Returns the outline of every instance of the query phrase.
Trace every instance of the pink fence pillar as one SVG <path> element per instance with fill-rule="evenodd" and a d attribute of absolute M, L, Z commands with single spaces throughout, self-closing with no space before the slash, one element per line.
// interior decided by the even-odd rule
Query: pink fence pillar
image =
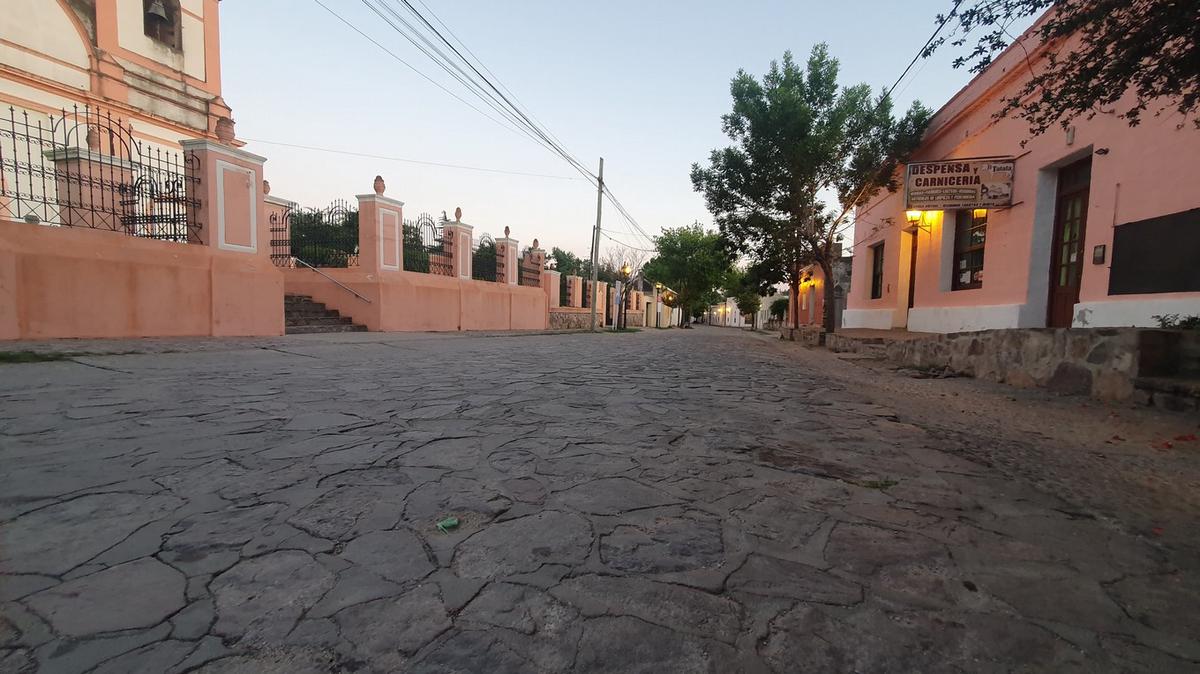
<path fill-rule="evenodd" d="M 570 275 L 567 278 L 567 298 L 563 298 L 566 306 L 577 307 L 582 307 L 582 278 L 578 276 Z"/>
<path fill-rule="evenodd" d="M 545 251 L 539 247 L 539 239 L 534 239 L 532 247 L 525 251 L 520 261 L 520 283 L 527 286 L 544 287 L 542 283 L 542 274 L 545 264 Z"/>
<path fill-rule="evenodd" d="M 199 202 L 197 217 L 205 225 L 198 233 L 198 243 L 236 252 L 269 257 L 270 232 L 262 191 L 264 157 L 208 140 L 185 140 L 181 142 L 184 151 L 196 157 L 194 168 L 200 179 L 198 190 Z"/>
<path fill-rule="evenodd" d="M 211 323 L 213 336 L 256 334 L 283 334 L 283 275 L 271 264 L 271 234 L 262 187 L 265 158 L 236 148 L 208 140 L 185 140 L 180 143 L 185 152 L 192 156 L 188 166 L 198 179 L 195 196 L 199 202 L 196 215 L 202 226 L 193 243 L 210 246 L 228 254 L 214 257 L 212 269 Z"/>
<path fill-rule="evenodd" d="M 541 285 L 547 295 L 549 308 L 559 308 L 562 304 L 560 281 L 561 273 L 553 270 L 543 270 L 541 274 Z"/>
<path fill-rule="evenodd" d="M 519 281 L 519 270 L 518 259 L 519 243 L 516 239 L 510 238 L 510 228 L 506 226 L 504 231 L 506 236 L 496 240 L 496 282 L 509 285 L 517 285 Z"/>
<path fill-rule="evenodd" d="M 449 242 L 454 276 L 460 278 L 468 279 L 472 278 L 473 247 L 473 227 L 461 221 L 462 212 L 460 207 L 455 209 L 455 221 L 443 223 L 444 238 Z"/>
<path fill-rule="evenodd" d="M 383 196 L 386 186 L 381 176 L 376 176 L 374 183 L 374 194 L 357 195 L 359 207 L 359 269 L 369 273 L 388 271 L 399 271 L 403 269 L 402 245 L 403 235 L 403 202 Z"/>

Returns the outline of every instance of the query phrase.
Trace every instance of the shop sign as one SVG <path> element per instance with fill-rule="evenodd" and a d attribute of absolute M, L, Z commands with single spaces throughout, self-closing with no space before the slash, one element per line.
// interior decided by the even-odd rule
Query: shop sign
<path fill-rule="evenodd" d="M 907 165 L 905 185 L 906 197 L 906 209 L 926 211 L 1008 207 L 1012 205 L 1012 195 L 1015 160 L 1008 158 L 971 159 L 967 158 L 932 162 L 915 162 Z"/>

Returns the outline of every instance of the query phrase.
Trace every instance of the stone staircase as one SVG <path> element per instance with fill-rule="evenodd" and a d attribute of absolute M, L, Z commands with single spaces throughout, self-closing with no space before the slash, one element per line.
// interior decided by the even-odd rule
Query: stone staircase
<path fill-rule="evenodd" d="M 367 327 L 352 323 L 351 318 L 341 316 L 338 311 L 329 309 L 322 303 L 316 302 L 309 296 L 299 295 L 285 295 L 285 334 L 304 334 L 350 332 L 365 332 Z"/>

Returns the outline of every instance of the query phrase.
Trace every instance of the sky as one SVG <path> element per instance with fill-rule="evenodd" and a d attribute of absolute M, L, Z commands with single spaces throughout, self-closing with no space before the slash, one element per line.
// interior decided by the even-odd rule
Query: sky
<path fill-rule="evenodd" d="M 951 4 L 949 0 L 814 2 L 810 1 L 616 0 L 600 3 L 571 0 L 423 0 L 541 124 L 594 172 L 600 156 L 605 158 L 605 181 L 646 233 L 653 236 L 665 228 L 713 221 L 689 180 L 690 166 L 730 143 L 720 130 L 720 117 L 730 109 L 729 82 L 740 67 L 759 76 L 788 49 L 802 62 L 815 42 L 826 42 L 840 63 L 842 84 L 870 83 L 877 90 L 891 85 L 933 32 L 936 16 Z M 221 4 L 223 98 L 233 109 L 239 138 L 248 141 L 245 149 L 268 157 L 265 171 L 274 195 L 314 208 L 370 191 L 375 174 L 384 176 L 388 196 L 405 202 L 405 217 L 463 209 L 463 219 L 481 233 L 501 236 L 506 225 L 523 246 L 537 238 L 545 249 L 557 246 L 586 255 L 595 219 L 596 193 L 564 160 L 522 135 L 498 125 L 441 90 L 350 29 L 313 0 L 224 0 Z M 492 113 L 358 0 L 322 1 L 411 65 L 477 107 Z M 936 110 L 970 79 L 968 72 L 951 68 L 954 52 L 947 48 L 916 65 L 895 94 L 897 111 L 917 99 Z M 652 245 L 606 202 L 603 221 L 606 249 L 615 241 L 640 249 Z M 535 174 L 531 176 L 451 168 L 294 148 L 272 142 L 372 155 Z"/>

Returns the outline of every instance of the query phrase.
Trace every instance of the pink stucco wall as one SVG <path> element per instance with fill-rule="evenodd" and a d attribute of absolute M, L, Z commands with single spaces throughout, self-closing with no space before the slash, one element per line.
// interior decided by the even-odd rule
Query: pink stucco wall
<path fill-rule="evenodd" d="M 945 266 L 943 227 L 954 227 L 940 212 L 926 214 L 925 228 L 906 233 L 903 190 L 894 194 L 884 192 L 858 212 L 854 240 L 853 282 L 847 305 L 850 311 L 891 310 L 893 327 L 907 324 L 911 237 L 918 237 L 914 304 L 917 309 L 1013 306 L 1014 328 L 1044 325 L 1057 168 L 1091 155 L 1092 170 L 1079 306 L 1094 301 L 1196 300 L 1195 307 L 1200 313 L 1200 293 L 1107 296 L 1113 234 L 1116 225 L 1200 207 L 1200 192 L 1195 189 L 1196 176 L 1200 174 L 1200 134 L 1176 115 L 1146 116 L 1140 126 L 1131 128 L 1114 114 L 1102 112 L 1091 120 L 1077 119 L 1071 134 L 1057 126 L 1030 140 L 1024 121 L 992 118 L 1003 99 L 1014 94 L 1025 83 L 1029 66 L 1020 47 L 1013 47 L 939 110 L 914 161 L 993 156 L 1016 156 L 1013 207 L 989 212 L 982 288 L 952 291 Z M 885 258 L 883 298 L 871 299 L 871 245 L 884 241 Z M 1092 265 L 1091 256 L 1096 245 L 1106 245 L 1108 258 L 1104 264 Z M 1034 68 L 1043 54 L 1029 42 Z"/>
<path fill-rule="evenodd" d="M 547 327 L 547 296 L 543 289 L 414 272 L 394 271 L 371 273 L 356 269 L 322 269 L 326 274 L 370 300 L 366 302 L 309 269 L 285 269 L 284 273 L 286 293 L 307 295 L 374 331 L 542 330 Z"/>
<path fill-rule="evenodd" d="M 278 335 L 283 333 L 283 277 L 265 258 L 198 245 L 161 242 L 85 228 L 52 227 L 5 221 L 0 223 L 0 339 L 97 338 L 211 335 Z"/>

